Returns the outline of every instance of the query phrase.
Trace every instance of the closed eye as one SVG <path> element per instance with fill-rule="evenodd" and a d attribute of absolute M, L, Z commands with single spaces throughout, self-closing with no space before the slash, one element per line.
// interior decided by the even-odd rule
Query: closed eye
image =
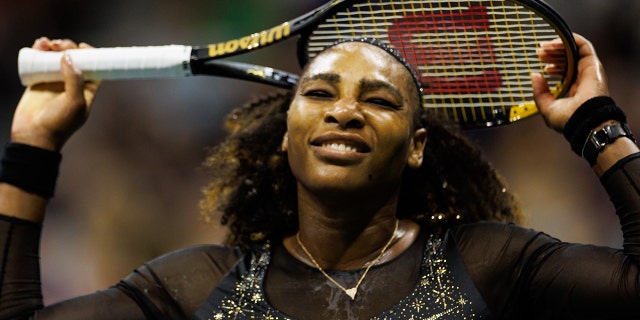
<path fill-rule="evenodd" d="M 385 107 L 390 108 L 396 109 L 400 109 L 400 106 L 388 100 L 380 98 L 370 98 L 365 101 L 368 103 L 369 103 Z"/>
<path fill-rule="evenodd" d="M 306 97 L 326 98 L 329 98 L 333 96 L 328 92 L 324 90 L 311 90 L 304 92 L 302 95 Z"/>

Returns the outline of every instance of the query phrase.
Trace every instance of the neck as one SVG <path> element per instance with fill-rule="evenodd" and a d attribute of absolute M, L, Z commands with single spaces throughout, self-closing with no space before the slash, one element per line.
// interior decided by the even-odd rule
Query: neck
<path fill-rule="evenodd" d="M 386 201 L 376 203 L 370 199 L 366 201 L 359 201 L 355 199 L 348 201 L 323 201 L 315 196 L 299 196 L 299 236 L 300 240 L 323 269 L 332 270 L 345 270 L 362 268 L 375 259 L 392 236 L 396 221 L 397 196 L 393 195 Z M 392 259 L 407 248 L 414 241 L 418 229 L 417 225 L 408 221 L 403 221 L 399 226 L 392 243 L 378 262 L 383 262 Z M 313 265 L 310 260 L 297 242 L 295 235 L 284 239 L 284 244 L 288 251 L 300 260 L 308 264 Z"/>
<path fill-rule="evenodd" d="M 311 258 L 315 259 L 317 263 L 322 269 L 329 270 L 347 270 L 363 268 L 373 262 L 381 253 L 382 248 L 392 239 L 391 246 L 397 241 L 397 231 L 394 230 L 397 221 L 394 217 L 393 220 L 388 220 L 383 223 L 369 226 L 357 234 L 352 234 L 339 231 L 315 228 L 306 228 L 301 226 L 299 233 L 296 235 L 299 241 L 295 247 L 296 257 L 310 265 L 314 265 Z M 300 243 L 307 247 L 308 253 L 301 251 Z"/>

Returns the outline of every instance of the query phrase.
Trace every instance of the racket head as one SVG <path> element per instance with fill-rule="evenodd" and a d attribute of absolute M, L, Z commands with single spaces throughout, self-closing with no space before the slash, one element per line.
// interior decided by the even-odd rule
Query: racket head
<path fill-rule="evenodd" d="M 332 12 L 313 28 L 301 34 L 298 43 L 298 58 L 302 66 L 324 49 L 338 41 L 357 38 L 374 38 L 398 51 L 417 72 L 423 87 L 423 106 L 434 110 L 466 129 L 486 128 L 509 124 L 536 115 L 538 111 L 534 101 L 530 75 L 533 71 L 543 73 L 554 96 L 561 97 L 567 93 L 576 76 L 578 50 L 570 30 L 560 16 L 545 2 L 534 0 L 466 0 L 460 1 L 438 0 L 361 0 L 357 1 L 345 1 L 332 7 Z M 537 51 L 541 42 L 560 38 L 564 44 L 554 55 L 556 65 L 564 69 L 560 74 L 548 74 L 544 72 L 546 63 L 540 60 Z"/>

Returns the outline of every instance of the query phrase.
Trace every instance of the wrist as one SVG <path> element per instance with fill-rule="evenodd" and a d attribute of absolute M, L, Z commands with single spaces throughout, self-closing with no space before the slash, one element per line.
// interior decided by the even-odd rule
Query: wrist
<path fill-rule="evenodd" d="M 592 130 L 585 141 L 580 155 L 587 160 L 592 167 L 596 164 L 598 158 L 604 150 L 615 143 L 620 138 L 625 138 L 625 137 L 635 143 L 635 139 L 626 124 L 627 123 L 621 123 L 617 121 L 607 121 Z"/>
<path fill-rule="evenodd" d="M 43 197 L 45 199 L 53 196 L 62 156 L 59 152 L 44 149 L 29 145 L 16 142 L 12 142 L 5 146 L 4 153 L 0 161 L 0 181 L 11 185 L 21 189 L 28 193 Z"/>
<path fill-rule="evenodd" d="M 11 132 L 11 143 L 16 143 L 50 151 L 55 152 L 59 152 L 61 149 L 61 144 L 57 140 L 50 137 L 46 137 L 49 135 L 33 133 L 33 130 L 28 131 L 24 132 L 17 130 Z"/>
<path fill-rule="evenodd" d="M 570 144 L 573 151 L 581 157 L 584 144 L 593 129 L 609 121 L 626 122 L 626 116 L 610 97 L 600 96 L 588 100 L 581 105 L 573 114 L 566 123 L 563 130 L 563 134 Z"/>

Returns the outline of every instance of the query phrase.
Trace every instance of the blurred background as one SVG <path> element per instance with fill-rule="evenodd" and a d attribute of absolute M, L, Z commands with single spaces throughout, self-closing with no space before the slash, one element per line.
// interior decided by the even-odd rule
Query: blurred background
<path fill-rule="evenodd" d="M 115 81 L 102 84 L 87 125 L 66 145 L 56 196 L 51 202 L 42 237 L 42 267 L 45 302 L 49 303 L 110 286 L 149 259 L 178 248 L 194 244 L 220 242 L 224 233 L 218 226 L 204 223 L 199 214 L 198 203 L 206 178 L 198 167 L 206 154 L 206 148 L 223 139 L 222 119 L 230 109 L 271 88 L 242 81 L 207 77 L 192 77 L 172 80 Z M 192 0 L 170 1 L 132 0 L 92 1 L 70 0 L 0 0 L 0 143 L 7 143 L 13 110 L 24 88 L 20 85 L 16 68 L 17 51 L 22 47 L 30 46 L 37 37 L 68 38 L 98 46 L 121 46 L 177 44 L 200 45 L 246 35 L 299 15 L 325 1 L 297 0 Z M 526 225 L 566 241 L 621 247 L 621 236 L 617 219 L 606 195 L 585 161 L 576 157 L 561 136 L 547 129 L 539 116 L 507 127 L 470 133 L 518 196 L 527 214 Z M 640 133 L 640 27 L 636 18 L 640 15 L 640 1 L 616 0 L 548 0 L 574 31 L 587 36 L 594 44 L 608 72 L 612 94 L 627 113 L 632 130 Z M 293 72 L 299 71 L 295 56 L 295 40 L 240 57 L 234 60 L 266 65 Z"/>

